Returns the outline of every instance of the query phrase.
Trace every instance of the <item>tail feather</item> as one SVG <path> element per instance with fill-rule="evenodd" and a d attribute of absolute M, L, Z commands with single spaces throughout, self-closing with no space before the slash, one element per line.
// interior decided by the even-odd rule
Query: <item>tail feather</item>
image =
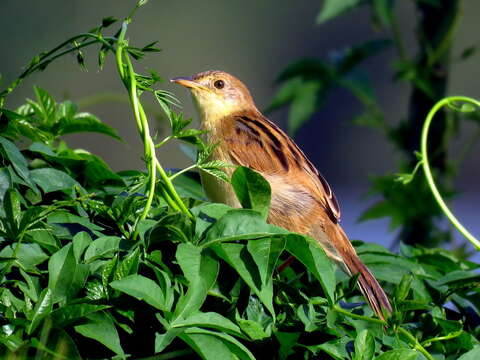
<path fill-rule="evenodd" d="M 385 311 L 391 314 L 392 308 L 388 298 L 383 289 L 367 267 L 361 262 L 357 255 L 352 261 L 355 265 L 353 267 L 349 267 L 349 271 L 354 275 L 359 274 L 357 282 L 362 293 L 367 300 L 370 306 L 380 319 L 385 320 Z"/>
<path fill-rule="evenodd" d="M 385 320 L 385 315 L 392 313 L 392 308 L 390 303 L 388 297 L 376 279 L 367 267 L 359 258 L 345 233 L 337 223 L 333 231 L 336 236 L 337 242 L 335 242 L 338 253 L 342 259 L 346 271 L 352 276 L 359 274 L 357 282 L 362 293 L 375 313 L 380 319 Z"/>

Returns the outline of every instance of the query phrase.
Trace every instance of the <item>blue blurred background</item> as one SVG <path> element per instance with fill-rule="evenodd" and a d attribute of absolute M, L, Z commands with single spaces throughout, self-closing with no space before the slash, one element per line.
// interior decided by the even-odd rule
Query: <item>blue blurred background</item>
<path fill-rule="evenodd" d="M 389 35 L 372 29 L 369 9 L 357 10 L 320 26 L 314 24 L 323 1 L 264 0 L 198 1 L 151 0 L 147 6 L 141 8 L 129 30 L 131 43 L 142 46 L 157 39 L 163 53 L 150 55 L 137 70 L 155 69 L 165 79 L 212 69 L 224 70 L 238 76 L 249 87 L 260 109 L 268 105 L 277 89 L 275 79 L 279 72 L 293 61 L 305 57 L 327 58 L 334 52 L 373 38 L 383 38 Z M 352 238 L 378 242 L 390 247 L 396 234 L 388 232 L 388 223 L 382 220 L 357 223 L 358 216 L 376 199 L 365 199 L 370 175 L 397 172 L 399 155 L 381 134 L 371 129 L 355 126 L 350 120 L 362 110 L 356 100 L 347 91 L 337 90 L 327 103 L 297 135 L 295 140 L 328 180 L 339 198 L 343 214 L 343 225 Z M 100 135 L 91 134 L 65 137 L 71 147 L 81 147 L 101 156 L 116 170 L 143 169 L 141 157 L 142 148 L 126 98 L 110 57 L 103 72 L 97 71 L 95 51 L 86 51 L 88 72 L 80 70 L 74 57 L 63 58 L 44 71 L 31 77 L 8 98 L 8 107 L 14 107 L 22 103 L 26 97 L 33 97 L 32 84 L 49 90 L 58 101 L 68 98 L 80 103 L 84 110 L 92 112 L 119 131 L 125 142 L 121 143 Z M 114 16 L 120 19 L 130 12 L 136 1 L 98 0 L 67 1 L 1 0 L 0 5 L 0 70 L 3 87 L 16 77 L 35 54 L 53 47 L 68 38 L 98 25 L 103 17 Z M 410 89 L 406 83 L 392 82 L 393 72 L 391 66 L 396 54 L 393 47 L 364 62 L 361 67 L 371 77 L 378 100 L 389 122 L 396 123 L 405 117 Z M 467 157 L 454 185 L 459 194 L 452 204 L 462 222 L 475 234 L 480 234 L 480 225 L 477 204 L 480 200 L 478 181 L 480 177 L 479 163 L 480 147 L 478 143 Z M 479 98 L 478 67 L 479 56 L 475 55 L 466 61 L 452 63 L 448 94 L 459 94 Z M 452 55 L 457 56 L 467 47 L 478 44 L 478 18 L 480 2 L 471 0 L 464 2 L 463 17 L 456 33 Z M 399 1 L 396 9 L 409 53 L 414 55 L 415 20 L 413 2 Z M 191 162 L 175 144 L 159 151 L 158 156 L 165 166 L 178 168 Z M 196 117 L 187 91 L 165 82 L 162 87 L 173 92 L 181 100 L 184 114 Z M 451 145 L 451 156 L 455 157 L 467 134 L 479 130 L 471 123 L 464 123 L 459 138 Z M 153 121 L 159 110 L 150 98 L 152 124 L 162 136 L 167 130 L 165 123 Z M 269 115 L 273 121 L 285 128 L 287 111 L 281 110 Z"/>

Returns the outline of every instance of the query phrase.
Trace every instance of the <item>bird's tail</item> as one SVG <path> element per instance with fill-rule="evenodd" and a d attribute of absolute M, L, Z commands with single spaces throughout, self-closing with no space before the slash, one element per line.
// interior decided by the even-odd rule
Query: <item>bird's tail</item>
<path fill-rule="evenodd" d="M 338 236 L 337 238 L 340 237 L 342 246 L 336 248 L 342 259 L 348 273 L 352 276 L 358 275 L 357 283 L 362 293 L 375 313 L 380 319 L 385 320 L 385 315 L 392 313 L 392 308 L 387 295 L 376 279 L 367 267 L 360 259 L 343 230 L 337 224 L 336 228 Z"/>
<path fill-rule="evenodd" d="M 370 306 L 380 319 L 385 320 L 385 315 L 393 312 L 388 298 L 383 289 L 367 267 L 360 260 L 356 254 L 348 266 L 349 272 L 353 275 L 359 274 L 357 282 L 362 293 L 367 300 Z"/>

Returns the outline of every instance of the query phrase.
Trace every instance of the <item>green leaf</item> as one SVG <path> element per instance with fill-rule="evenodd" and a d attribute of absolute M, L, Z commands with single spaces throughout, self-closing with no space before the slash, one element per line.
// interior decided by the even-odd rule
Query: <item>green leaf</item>
<path fill-rule="evenodd" d="M 104 185 L 106 183 L 113 183 L 120 186 L 124 185 L 123 179 L 111 170 L 109 166 L 102 160 L 94 155 L 88 154 L 82 154 L 82 157 L 85 158 L 85 166 L 84 175 L 86 179 L 87 184 L 94 186 Z"/>
<path fill-rule="evenodd" d="M 51 315 L 54 325 L 58 327 L 64 327 L 73 323 L 85 320 L 87 316 L 95 312 L 107 309 L 111 305 L 100 305 L 84 303 L 79 304 L 74 304 L 61 307 L 52 312 Z"/>
<path fill-rule="evenodd" d="M 29 335 L 33 333 L 42 320 L 51 313 L 53 304 L 53 295 L 50 289 L 46 288 L 41 293 L 38 301 L 35 306 L 31 315 L 30 322 L 27 331 Z"/>
<path fill-rule="evenodd" d="M 29 146 L 28 150 L 33 151 L 31 152 L 36 152 L 50 156 L 55 157 L 57 156 L 52 150 L 50 147 L 42 143 L 38 142 L 34 142 Z"/>
<path fill-rule="evenodd" d="M 347 12 L 359 6 L 362 2 L 362 0 L 325 0 L 322 8 L 316 19 L 316 24 L 321 24 L 326 22 Z"/>
<path fill-rule="evenodd" d="M 102 24 L 100 25 L 104 28 L 106 28 L 108 27 L 119 20 L 112 16 L 110 16 L 102 19 Z"/>
<path fill-rule="evenodd" d="M 279 352 L 279 356 L 281 360 L 287 359 L 289 355 L 294 353 L 293 347 L 297 345 L 300 334 L 299 332 L 281 332 L 279 331 L 274 333 L 280 345 Z"/>
<path fill-rule="evenodd" d="M 113 258 L 106 262 L 102 269 L 101 270 L 101 275 L 102 285 L 108 299 L 110 293 L 108 288 L 108 284 L 113 280 L 113 274 L 116 267 L 117 266 L 118 256 L 114 256 Z M 96 266 L 93 263 L 92 266 Z"/>
<path fill-rule="evenodd" d="M 214 259 L 208 250 L 202 251 L 201 247 L 196 246 L 191 243 L 184 243 L 177 246 L 176 257 L 177 261 L 189 283 L 186 295 L 180 299 L 175 310 L 176 316 L 185 318 L 192 314 L 199 309 L 205 300 L 208 292 L 215 282 L 217 278 L 219 267 L 218 261 Z"/>
<path fill-rule="evenodd" d="M 20 222 L 22 215 L 20 202 L 21 200 L 21 196 L 15 188 L 11 188 L 7 190 L 3 204 L 4 210 L 8 224 L 11 228 L 14 235 L 19 230 Z"/>
<path fill-rule="evenodd" d="M 90 235 L 86 232 L 83 231 L 78 233 L 74 236 L 72 241 L 73 245 L 73 250 L 75 258 L 77 263 L 80 263 L 81 256 L 82 256 L 85 250 L 92 242 Z"/>
<path fill-rule="evenodd" d="M 119 355 L 123 355 L 124 353 L 120 343 L 119 336 L 112 319 L 105 312 L 96 312 L 87 316 L 89 322 L 82 325 L 78 325 L 74 327 L 75 331 L 84 336 L 97 341 L 101 343 L 114 352 Z"/>
<path fill-rule="evenodd" d="M 413 278 L 411 274 L 404 274 L 400 282 L 396 287 L 395 292 L 395 298 L 397 301 L 401 301 L 406 300 L 407 297 L 410 291 L 411 286 L 412 284 Z"/>
<path fill-rule="evenodd" d="M 379 201 L 371 206 L 366 210 L 364 212 L 360 217 L 358 221 L 363 222 L 368 220 L 381 218 L 386 217 L 392 217 L 391 221 L 390 230 L 394 229 L 401 225 L 401 221 L 395 220 L 398 218 L 403 217 L 400 209 L 389 201 Z"/>
<path fill-rule="evenodd" d="M 413 360 L 417 359 L 417 353 L 415 350 L 405 349 L 396 349 L 385 352 L 376 358 L 375 360 Z"/>
<path fill-rule="evenodd" d="M 478 109 L 477 108 L 475 105 L 468 103 L 463 103 L 460 108 L 459 111 L 463 113 L 467 113 L 474 112 Z"/>
<path fill-rule="evenodd" d="M 244 319 L 238 318 L 237 322 L 244 333 L 246 333 L 252 341 L 261 340 L 270 337 L 270 333 L 269 335 L 258 322 L 251 320 Z"/>
<path fill-rule="evenodd" d="M 155 353 L 159 353 L 163 351 L 175 338 L 185 330 L 185 328 L 171 328 L 166 331 L 166 332 L 162 334 L 156 333 L 155 336 Z"/>
<path fill-rule="evenodd" d="M 361 62 L 385 49 L 391 45 L 391 41 L 387 39 L 373 39 L 348 48 L 341 53 L 335 60 L 337 72 L 346 78 L 351 78 L 350 82 L 357 78 L 355 81 L 357 84 L 366 81 L 361 78 L 366 76 L 359 76 L 360 72 L 356 68 Z"/>
<path fill-rule="evenodd" d="M 51 125 L 55 120 L 56 103 L 52 97 L 47 91 L 36 86 L 34 86 L 35 96 L 36 94 L 37 101 L 35 109 L 37 113 L 37 116 L 41 117 L 42 122 Z"/>
<path fill-rule="evenodd" d="M 61 135 L 84 132 L 91 132 L 104 134 L 114 138 L 118 140 L 122 140 L 115 129 L 104 123 L 94 115 L 86 112 L 85 112 L 75 114 L 72 118 L 66 117 L 61 118 L 56 126 L 57 127 L 56 131 L 57 135 Z"/>
<path fill-rule="evenodd" d="M 322 351 L 326 353 L 336 360 L 343 360 L 349 358 L 346 348 L 347 343 L 351 341 L 351 338 L 345 336 L 340 338 L 339 338 L 325 342 L 319 345 L 306 346 L 309 350 L 316 354 L 318 351 Z"/>
<path fill-rule="evenodd" d="M 354 360 L 370 360 L 374 358 L 375 350 L 375 342 L 374 338 L 366 328 L 358 333 L 354 343 L 355 349 L 355 355 Z"/>
<path fill-rule="evenodd" d="M 234 335 L 238 336 L 243 337 L 240 328 L 231 321 L 223 316 L 217 313 L 213 312 L 200 312 L 190 316 L 185 319 L 178 319 L 173 322 L 172 327 L 176 328 L 183 327 L 194 327 L 194 326 L 210 328 Z"/>
<path fill-rule="evenodd" d="M 71 189 L 75 186 L 81 187 L 79 183 L 64 172 L 53 168 L 42 168 L 38 169 L 35 169 L 30 172 L 32 178 L 35 183 L 46 193 L 62 190 L 67 190 Z"/>
<path fill-rule="evenodd" d="M 5 194 L 7 191 L 11 186 L 11 181 L 8 169 L 4 167 L 0 169 L 0 202 L 3 202 Z"/>
<path fill-rule="evenodd" d="M 56 239 L 53 235 L 51 231 L 46 229 L 31 229 L 25 233 L 29 241 L 39 244 L 42 248 L 47 250 L 51 253 L 56 252 L 59 248 L 59 244 Z"/>
<path fill-rule="evenodd" d="M 350 91 L 353 94 L 366 106 L 373 106 L 376 102 L 373 89 L 370 78 L 365 74 L 359 71 L 351 71 L 339 79 L 339 84 Z"/>
<path fill-rule="evenodd" d="M 312 238 L 292 234 L 287 237 L 286 246 L 287 251 L 289 252 L 305 265 L 305 266 L 314 276 L 319 282 L 331 306 L 335 303 L 335 294 L 334 294 L 336 283 L 334 268 L 332 263 L 318 243 Z"/>
<path fill-rule="evenodd" d="M 478 273 L 465 271 L 461 270 L 456 270 L 458 271 L 453 271 L 444 276 L 437 281 L 436 285 L 440 286 L 444 285 L 453 286 L 467 286 L 472 284 L 476 284 L 480 283 L 480 276 Z"/>
<path fill-rule="evenodd" d="M 36 338 L 31 338 L 29 345 L 33 348 L 37 348 L 44 358 L 56 359 L 83 360 L 79 353 L 77 346 L 73 340 L 66 331 L 56 329 L 49 333 L 46 345 Z"/>
<path fill-rule="evenodd" d="M 279 257 L 285 248 L 285 239 L 267 238 L 263 238 L 261 239 L 248 241 L 247 245 L 247 249 L 256 263 L 262 284 L 266 284 L 270 282 Z"/>
<path fill-rule="evenodd" d="M 84 258 L 86 263 L 92 262 L 92 261 L 100 258 L 111 257 L 115 252 L 119 250 L 120 238 L 115 236 L 104 236 L 95 240 L 90 244 L 85 252 Z"/>
<path fill-rule="evenodd" d="M 54 212 L 47 217 L 47 222 L 50 224 L 80 224 L 93 231 L 94 233 L 99 230 L 103 230 L 103 228 L 97 225 L 90 222 L 88 218 L 75 215 L 63 210 L 59 210 Z"/>
<path fill-rule="evenodd" d="M 373 0 L 373 9 L 376 16 L 380 22 L 382 26 L 386 27 L 390 27 L 392 24 L 395 1 L 393 0 Z"/>
<path fill-rule="evenodd" d="M 211 246 L 215 253 L 232 267 L 251 289 L 259 298 L 274 318 L 275 314 L 272 301 L 273 299 L 273 286 L 270 278 L 266 283 L 262 284 L 257 266 L 248 251 L 246 246 L 242 244 L 228 243 L 217 243 Z"/>
<path fill-rule="evenodd" d="M 231 351 L 227 345 L 220 339 L 214 336 L 207 334 L 185 334 L 180 334 L 180 338 L 192 348 L 202 359 L 206 360 L 229 359 L 234 359 Z"/>
<path fill-rule="evenodd" d="M 164 293 L 158 284 L 152 280 L 141 275 L 134 274 L 129 276 L 128 276 L 110 283 L 111 287 L 145 302 L 159 310 L 168 311 L 170 310 L 165 305 Z"/>
<path fill-rule="evenodd" d="M 36 187 L 31 180 L 30 175 L 28 168 L 28 164 L 25 158 L 14 144 L 8 140 L 0 136 L 0 144 L 2 147 L 7 158 L 10 162 L 18 175 L 34 190 L 36 190 Z"/>
<path fill-rule="evenodd" d="M 215 168 L 210 168 L 208 167 L 198 166 L 202 169 L 200 170 L 216 178 L 225 182 L 229 182 L 229 178 L 227 174 L 223 170 Z"/>
<path fill-rule="evenodd" d="M 171 213 L 162 217 L 151 229 L 148 233 L 147 240 L 147 245 L 148 247 L 157 242 L 169 241 L 172 242 L 188 242 L 190 238 L 192 229 L 191 221 L 184 213 Z"/>
<path fill-rule="evenodd" d="M 195 230 L 195 238 L 200 239 L 205 230 L 211 226 L 220 218 L 233 208 L 229 206 L 224 204 L 218 203 L 202 203 L 202 204 L 192 208 L 191 209 L 192 214 L 196 217 Z"/>
<path fill-rule="evenodd" d="M 253 170 L 246 167 L 238 167 L 232 174 L 231 182 L 238 199 L 243 208 L 250 209 L 257 211 L 261 214 L 264 219 L 267 219 L 270 204 L 271 194 L 271 190 L 270 185 L 260 174 Z"/>
<path fill-rule="evenodd" d="M 138 246 L 134 251 L 128 254 L 120 263 L 115 270 L 114 276 L 114 280 L 118 280 L 124 278 L 129 275 L 136 273 L 138 270 L 140 258 L 140 249 Z"/>
<path fill-rule="evenodd" d="M 5 247 L 0 251 L 0 258 L 11 258 L 14 254 L 14 249 L 18 247 L 15 258 L 16 258 L 15 262 L 19 264 L 23 269 L 28 270 L 35 270 L 35 266 L 40 264 L 45 261 L 49 257 L 43 251 L 38 244 L 34 243 L 20 243 L 16 243 Z M 4 268 L 5 264 L 0 264 L 0 268 Z"/>
<path fill-rule="evenodd" d="M 464 354 L 457 359 L 459 360 L 476 360 L 480 358 L 480 345 L 476 345 L 473 349 Z"/>
<path fill-rule="evenodd" d="M 248 300 L 248 305 L 243 315 L 246 315 L 246 319 L 241 318 L 237 311 L 235 318 L 238 324 L 247 335 L 253 340 L 260 340 L 271 336 L 274 323 L 273 317 L 266 313 L 265 308 L 260 300 L 255 296 L 250 296 Z"/>
<path fill-rule="evenodd" d="M 53 301 L 55 303 L 69 299 L 75 296 L 83 287 L 86 281 L 89 271 L 89 265 L 79 264 L 76 260 L 72 243 L 70 243 L 51 256 L 48 263 L 49 279 L 48 284 L 48 288 L 52 291 Z"/>
<path fill-rule="evenodd" d="M 34 303 L 38 302 L 39 295 L 40 291 L 40 287 L 39 280 L 38 278 L 32 275 L 30 275 L 21 269 L 20 268 L 20 272 L 23 277 L 26 280 L 27 284 L 26 286 L 25 283 L 21 282 L 18 283 L 18 287 L 22 290 L 24 294 L 30 298 Z"/>
<path fill-rule="evenodd" d="M 204 359 L 209 360 L 226 359 L 255 360 L 255 358 L 251 352 L 241 343 L 230 335 L 194 327 L 185 330 L 179 337 L 190 346 Z"/>
<path fill-rule="evenodd" d="M 303 124 L 307 122 L 317 109 L 319 103 L 318 98 L 319 92 L 322 87 L 321 83 L 315 80 L 304 82 L 297 92 L 295 97 L 292 101 L 289 111 L 288 122 L 288 130 L 290 134 L 296 134 Z"/>
<path fill-rule="evenodd" d="M 196 179 L 188 173 L 177 176 L 174 180 L 175 187 L 181 198 L 182 197 L 189 197 L 198 200 L 204 201 L 206 198 L 206 196 L 201 185 L 200 181 Z"/>
<path fill-rule="evenodd" d="M 256 239 L 274 236 L 278 236 L 282 234 L 286 234 L 289 232 L 283 229 L 266 223 L 258 212 L 246 209 L 235 209 L 229 211 L 216 222 L 206 231 L 205 238 L 202 244 L 205 247 L 209 246 L 214 243 L 230 241 L 241 240 Z"/>
<path fill-rule="evenodd" d="M 284 105 L 293 100 L 295 96 L 301 87 L 303 83 L 302 79 L 299 77 L 295 77 L 287 80 L 282 84 L 281 88 L 277 91 L 272 100 L 270 104 L 265 111 L 266 114 Z"/>

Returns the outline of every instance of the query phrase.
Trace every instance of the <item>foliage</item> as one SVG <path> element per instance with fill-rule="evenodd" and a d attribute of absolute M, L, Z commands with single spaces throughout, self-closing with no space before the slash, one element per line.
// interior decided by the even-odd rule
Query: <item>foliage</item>
<path fill-rule="evenodd" d="M 443 218 L 423 177 L 419 178 L 405 186 L 399 185 L 417 164 L 416 152 L 420 149 L 420 139 L 423 122 L 431 108 L 445 97 L 450 64 L 454 61 L 464 61 L 475 53 L 475 47 L 468 47 L 457 56 L 452 56 L 451 49 L 455 32 L 461 19 L 460 0 L 413 0 L 413 15 L 416 20 L 415 32 L 417 44 L 408 48 L 418 48 L 417 54 L 410 54 L 403 40 L 405 30 L 400 27 L 395 8 L 397 0 L 325 0 L 316 21 L 320 25 L 363 7 L 370 10 L 372 24 L 379 34 L 370 39 L 340 51 L 332 51 L 329 59 L 301 59 L 287 66 L 277 77 L 280 87 L 268 110 L 289 106 L 288 128 L 293 135 L 320 110 L 334 89 L 341 87 L 349 91 L 361 104 L 362 112 L 354 117 L 353 123 L 379 130 L 403 156 L 399 165 L 399 177 L 388 175 L 374 177 L 370 193 L 382 198 L 364 213 L 361 220 L 385 217 L 391 218 L 391 229 L 400 228 L 398 240 L 410 244 L 421 244 L 427 246 L 434 246 L 450 241 L 451 235 L 450 230 L 440 230 Z M 371 80 L 361 69 L 361 62 L 378 54 L 393 45 L 398 56 L 392 63 L 392 81 L 410 84 L 409 104 L 404 114 L 385 114 L 378 103 Z M 454 192 L 450 185 L 460 164 L 460 160 L 454 161 L 447 156 L 448 140 L 458 132 L 460 116 L 441 108 L 430 131 L 429 148 L 431 152 L 431 160 L 441 192 L 449 199 Z M 471 143 L 478 139 L 478 134 L 473 134 Z M 466 245 L 462 244 L 458 250 Z"/>
<path fill-rule="evenodd" d="M 1 358 L 70 359 L 127 358 L 169 359 L 173 358 L 234 359 L 398 359 L 475 359 L 480 353 L 478 337 L 479 311 L 477 264 L 455 258 L 449 251 L 406 246 L 396 255 L 380 246 L 354 242 L 359 254 L 391 295 L 394 311 L 387 323 L 375 318 L 354 285 L 356 281 L 337 271 L 318 244 L 311 239 L 268 224 L 264 221 L 270 201 L 270 187 L 260 175 L 246 168 L 235 169 L 231 182 L 244 209 L 234 209 L 205 201 L 197 176 L 188 171 L 197 167 L 225 179 L 221 169 L 226 165 L 208 160 L 213 147 L 203 144 L 198 130 L 186 128 L 190 122 L 171 110 L 172 95 L 154 88 L 160 77 L 155 73 L 142 75 L 135 72 L 132 59 L 141 59 L 154 46 L 133 47 L 124 39 L 133 12 L 112 38 L 102 32 L 115 21 L 106 17 L 100 27 L 66 42 L 76 45 L 66 51 L 61 46 L 38 56 L 19 78 L 1 94 L 0 103 L 4 106 L 6 97 L 33 71 L 42 70 L 63 53 L 79 52 L 82 47 L 100 43 L 100 66 L 109 52 L 114 54 L 119 75 L 130 97 L 134 118 L 143 141 L 147 172 L 132 171 L 114 172 L 98 157 L 83 150 L 72 149 L 58 137 L 67 132 L 97 131 L 117 138 L 116 133 L 91 114 L 89 125 L 75 119 L 77 115 L 71 102 L 57 104 L 46 90 L 34 89 L 38 98 L 13 111 L 2 107 L 0 186 L 0 307 L 1 311 L 0 350 Z M 175 174 L 164 171 L 154 150 L 174 138 L 192 144 L 198 149 L 198 162 Z M 139 97 L 152 93 L 171 122 L 172 134 L 155 145 L 149 133 L 148 121 Z M 20 138 L 31 140 L 27 148 L 19 148 L 13 141 Z M 290 266 L 278 271 L 291 255 L 297 260 Z M 83 65 L 83 56 L 76 57 Z"/>

